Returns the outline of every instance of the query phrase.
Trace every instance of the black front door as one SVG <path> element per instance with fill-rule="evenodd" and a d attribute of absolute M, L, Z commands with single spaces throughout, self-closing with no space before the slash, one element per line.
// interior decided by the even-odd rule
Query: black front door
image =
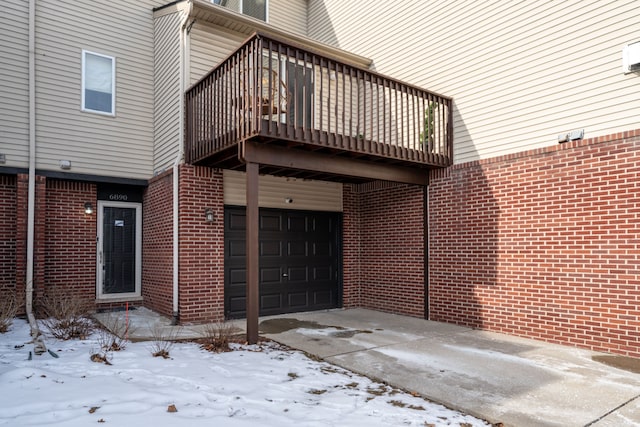
<path fill-rule="evenodd" d="M 260 209 L 259 272 L 260 315 L 276 314 L 334 308 L 340 306 L 341 260 L 340 250 L 341 230 L 341 213 Z M 246 224 L 245 207 L 226 207 L 225 212 L 225 311 L 228 318 L 244 317 L 246 313 L 246 263 L 245 232 Z"/>
<path fill-rule="evenodd" d="M 100 270 L 98 296 L 102 297 L 129 296 L 139 294 L 139 273 L 140 269 L 139 244 L 140 227 L 139 206 L 126 206 L 110 204 L 102 204 L 100 215 L 99 258 Z"/>

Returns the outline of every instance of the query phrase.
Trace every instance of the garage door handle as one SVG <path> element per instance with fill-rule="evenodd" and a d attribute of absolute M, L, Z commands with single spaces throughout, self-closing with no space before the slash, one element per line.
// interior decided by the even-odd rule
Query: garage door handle
<path fill-rule="evenodd" d="M 287 273 L 283 273 L 282 277 L 288 277 L 289 275 Z"/>

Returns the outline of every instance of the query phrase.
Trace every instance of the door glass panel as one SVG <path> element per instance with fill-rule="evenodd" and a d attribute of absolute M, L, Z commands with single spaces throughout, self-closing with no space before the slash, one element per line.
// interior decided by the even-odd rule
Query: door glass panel
<path fill-rule="evenodd" d="M 287 65 L 287 86 L 290 98 L 288 100 L 288 123 L 293 124 L 297 127 L 303 127 L 310 128 L 312 123 L 312 101 L 313 91 L 312 70 L 302 65 L 289 62 Z"/>
<path fill-rule="evenodd" d="M 104 207 L 103 216 L 102 240 L 104 261 L 103 268 L 103 285 L 102 294 L 132 293 L 136 291 L 136 208 Z"/>

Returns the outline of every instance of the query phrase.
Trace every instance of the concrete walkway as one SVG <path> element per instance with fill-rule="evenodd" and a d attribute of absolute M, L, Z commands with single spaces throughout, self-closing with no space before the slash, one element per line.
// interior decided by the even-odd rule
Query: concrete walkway
<path fill-rule="evenodd" d="M 360 309 L 302 313 L 260 318 L 261 335 L 316 356 L 329 362 L 408 391 L 416 392 L 430 400 L 495 423 L 501 422 L 506 426 L 590 426 L 605 427 L 640 426 L 640 360 L 611 356 L 594 352 L 413 318 Z M 166 320 L 142 308 L 131 312 L 131 323 L 137 325 L 135 338 L 142 338 L 154 328 L 171 328 Z M 180 338 L 193 338 L 202 334 L 203 326 L 179 328 Z M 626 369 L 613 367 L 596 360 L 623 364 Z M 234 324 L 241 333 L 245 326 L 244 321 L 235 321 Z M 148 329 L 138 327 L 147 324 Z"/>
<path fill-rule="evenodd" d="M 260 330 L 266 337 L 317 356 L 327 361 L 403 389 L 416 392 L 429 399 L 494 423 L 501 422 L 508 426 L 617 426 L 640 426 L 640 374 L 608 366 L 592 359 L 604 354 L 435 322 L 360 309 L 295 314 L 262 320 Z M 640 367 L 640 361 L 630 360 L 633 369 Z"/>

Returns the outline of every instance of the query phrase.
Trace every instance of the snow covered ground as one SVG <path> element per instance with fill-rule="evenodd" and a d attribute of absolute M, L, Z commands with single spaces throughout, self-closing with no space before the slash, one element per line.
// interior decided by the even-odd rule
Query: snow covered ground
<path fill-rule="evenodd" d="M 271 343 L 254 346 L 235 346 L 235 351 L 217 354 L 201 349 L 197 343 L 176 343 L 170 350 L 170 358 L 152 357 L 152 342 L 128 343 L 123 351 L 111 352 L 110 365 L 91 361 L 90 356 L 99 350 L 97 333 L 87 340 L 57 341 L 51 338 L 46 340 L 47 345 L 59 358 L 46 353 L 28 360 L 33 345 L 25 344 L 30 340 L 28 324 L 18 318 L 7 333 L 0 335 L 0 426 L 80 426 L 99 425 L 148 427 L 213 425 L 222 426 L 431 426 L 487 426 L 485 422 L 429 402 L 329 364 L 312 360 L 300 352 L 288 350 Z"/>

